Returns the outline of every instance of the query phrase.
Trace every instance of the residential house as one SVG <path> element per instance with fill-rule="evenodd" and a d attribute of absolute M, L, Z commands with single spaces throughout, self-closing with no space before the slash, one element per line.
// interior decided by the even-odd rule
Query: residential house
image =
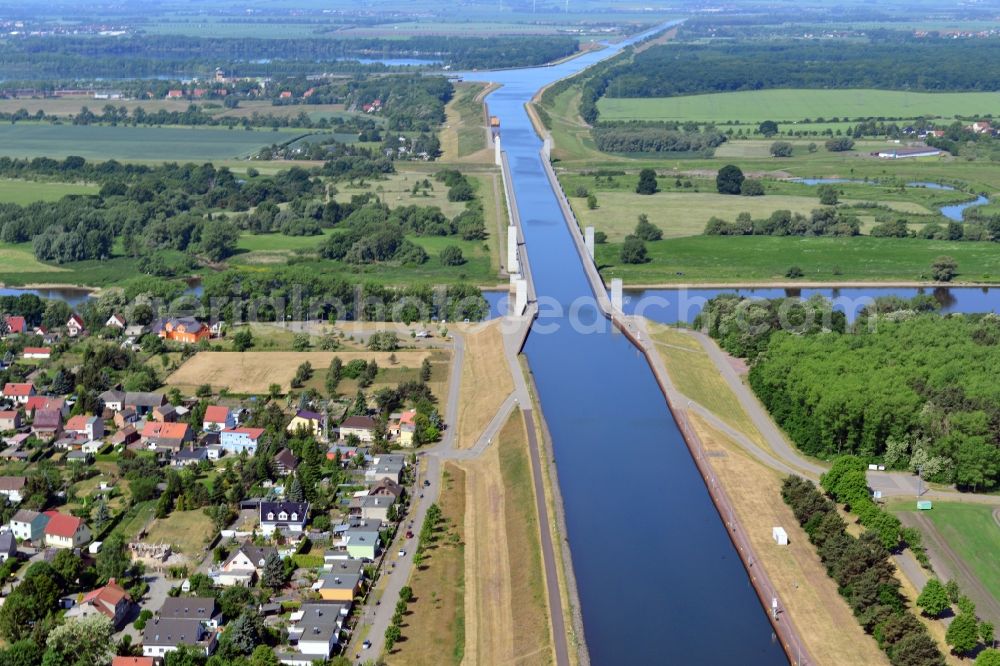
<path fill-rule="evenodd" d="M 25 405 L 25 411 L 31 418 L 35 418 L 35 413 L 39 410 L 54 410 L 59 411 L 64 420 L 69 413 L 69 406 L 67 402 L 64 398 L 58 397 L 36 395 L 31 397 Z"/>
<path fill-rule="evenodd" d="M 302 429 L 318 438 L 322 437 L 322 432 L 325 424 L 323 415 L 313 412 L 300 409 L 292 419 L 286 428 L 287 432 L 295 434 L 298 430 Z"/>
<path fill-rule="evenodd" d="M 43 530 L 44 542 L 48 547 L 68 549 L 79 548 L 91 541 L 91 531 L 80 518 L 51 510 L 44 513 L 48 517 L 48 521 Z"/>
<path fill-rule="evenodd" d="M 288 476 L 294 473 L 298 467 L 299 461 L 289 448 L 283 448 L 275 455 L 273 460 L 275 473 L 280 476 Z"/>
<path fill-rule="evenodd" d="M 211 338 L 211 332 L 208 326 L 192 317 L 162 319 L 154 322 L 150 329 L 162 339 L 188 344 L 195 343 Z"/>
<path fill-rule="evenodd" d="M 390 508 L 396 502 L 394 497 L 382 495 L 363 495 L 350 498 L 349 511 L 351 516 L 355 516 L 365 520 L 369 520 L 376 519 L 382 521 L 388 521 Z"/>
<path fill-rule="evenodd" d="M 16 430 L 21 427 L 21 421 L 20 412 L 16 410 L 5 410 L 0 412 L 0 431 Z"/>
<path fill-rule="evenodd" d="M 26 477 L 22 476 L 0 476 L 0 495 L 4 496 L 10 504 L 15 504 L 20 503 L 23 499 L 23 493 L 26 483 Z"/>
<path fill-rule="evenodd" d="M 115 328 L 121 330 L 126 329 L 127 325 L 125 318 L 121 315 L 116 313 L 111 315 L 105 324 L 106 327 L 111 328 Z"/>
<path fill-rule="evenodd" d="M 36 395 L 35 386 L 31 383 L 6 383 L 3 388 L 2 397 L 7 400 L 19 404 L 26 405 L 31 397 Z"/>
<path fill-rule="evenodd" d="M 49 516 L 45 514 L 25 509 L 20 509 L 15 513 L 10 522 L 11 531 L 19 541 L 29 541 L 33 542 L 42 540 L 44 535 L 44 530 L 49 520 Z"/>
<path fill-rule="evenodd" d="M 169 99 L 179 99 L 184 97 L 184 91 L 180 89 L 172 89 L 167 91 L 166 98 Z"/>
<path fill-rule="evenodd" d="M 13 533 L 9 531 L 0 533 L 0 562 L 5 562 L 9 559 L 17 556 L 17 546 L 15 537 Z"/>
<path fill-rule="evenodd" d="M 62 412 L 57 409 L 40 408 L 35 411 L 34 418 L 32 425 L 32 434 L 41 439 L 52 439 L 58 436 L 62 431 Z"/>
<path fill-rule="evenodd" d="M 340 541 L 337 545 L 348 553 L 350 558 L 374 562 L 380 550 L 380 537 L 381 521 L 371 520 L 351 524 L 342 534 Z"/>
<path fill-rule="evenodd" d="M 971 124 L 970 128 L 974 133 L 981 134 L 986 134 L 992 132 L 992 127 L 990 121 L 978 121 Z"/>
<path fill-rule="evenodd" d="M 23 359 L 38 359 L 42 360 L 51 358 L 51 347 L 25 347 L 23 350 Z"/>
<path fill-rule="evenodd" d="M 328 660 L 338 642 L 344 620 L 350 607 L 343 604 L 326 602 L 304 603 L 299 610 L 291 615 L 288 631 L 290 643 L 294 643 L 303 660 L 283 658 L 283 663 L 297 665 L 302 664 L 308 665 L 315 661 L 323 661 Z"/>
<path fill-rule="evenodd" d="M 384 479 L 389 479 L 396 483 L 400 483 L 405 465 L 404 457 L 399 454 L 379 454 L 373 458 L 365 472 L 365 481 L 371 484 L 376 483 Z"/>
<path fill-rule="evenodd" d="M 209 631 L 203 623 L 196 619 L 180 619 L 155 617 L 148 621 L 143 631 L 142 637 L 143 655 L 147 657 L 163 658 L 167 653 L 175 651 L 182 645 L 196 648 L 205 655 L 209 656 L 214 652 L 217 643 L 215 631 Z"/>
<path fill-rule="evenodd" d="M 22 334 L 27 331 L 27 326 L 25 318 L 23 316 L 9 315 L 5 317 L 0 316 L 0 321 L 5 319 L 7 326 L 7 333 L 11 335 Z"/>
<path fill-rule="evenodd" d="M 413 446 L 416 430 L 416 410 L 409 410 L 402 413 L 398 422 L 398 442 L 400 446 L 409 448 Z"/>
<path fill-rule="evenodd" d="M 172 423 L 177 421 L 178 417 L 177 409 L 171 403 L 167 403 L 153 408 L 152 416 L 153 420 L 162 423 Z"/>
<path fill-rule="evenodd" d="M 249 455 L 254 455 L 258 447 L 261 438 L 264 434 L 265 430 L 261 428 L 251 428 L 241 427 L 224 430 L 220 433 L 220 443 L 222 447 L 227 453 L 236 454 L 245 452 Z"/>
<path fill-rule="evenodd" d="M 185 447 L 173 454 L 172 463 L 174 467 L 182 467 L 194 465 L 208 460 L 208 450 L 204 447 L 196 447 L 192 445 Z"/>
<path fill-rule="evenodd" d="M 193 436 L 187 423 L 164 423 L 153 421 L 148 421 L 143 425 L 142 440 L 150 450 L 168 451 L 172 453 L 180 451 L 184 444 L 192 441 Z"/>
<path fill-rule="evenodd" d="M 350 603 L 361 591 L 364 578 L 363 568 L 365 563 L 361 560 L 349 559 L 332 560 L 329 565 L 323 565 L 328 571 L 320 575 L 320 580 L 314 587 L 324 601 L 341 601 Z"/>
<path fill-rule="evenodd" d="M 102 418 L 97 416 L 87 416 L 79 415 L 71 418 L 65 423 L 64 432 L 76 434 L 87 437 L 90 440 L 95 440 L 102 439 L 105 434 L 104 423 Z"/>
<path fill-rule="evenodd" d="M 111 444 L 116 447 L 122 446 L 126 446 L 140 440 L 140 434 L 133 425 L 127 425 L 124 427 L 117 431 L 111 438 Z"/>
<path fill-rule="evenodd" d="M 371 416 L 351 416 L 346 419 L 340 424 L 339 431 L 340 439 L 345 440 L 352 435 L 358 438 L 361 442 L 369 443 L 375 440 L 376 422 Z"/>
<path fill-rule="evenodd" d="M 163 619 L 196 619 L 210 629 L 218 629 L 222 619 L 221 612 L 218 608 L 215 599 L 211 597 L 167 597 L 156 615 Z"/>
<path fill-rule="evenodd" d="M 218 573 L 213 576 L 215 583 L 221 586 L 252 586 L 263 573 L 265 562 L 272 553 L 277 555 L 277 549 L 269 546 L 256 546 L 250 542 L 246 542 L 230 555 L 220 567 Z"/>
<path fill-rule="evenodd" d="M 118 584 L 115 579 L 111 578 L 107 585 L 88 592 L 79 604 L 70 609 L 66 614 L 67 617 L 84 617 L 97 614 L 103 615 L 111 620 L 116 630 L 122 628 L 134 605 L 128 592 Z"/>
<path fill-rule="evenodd" d="M 111 666 L 154 666 L 154 659 L 150 657 L 120 656 L 116 656 L 112 659 Z"/>
<path fill-rule="evenodd" d="M 125 391 L 113 390 L 109 390 L 100 394 L 99 398 L 105 409 L 115 412 L 120 412 L 123 408 L 126 395 Z"/>
<path fill-rule="evenodd" d="M 235 418 L 232 412 L 225 406 L 212 405 L 206 408 L 205 414 L 203 420 L 203 430 L 208 431 L 220 431 L 235 428 L 236 424 Z"/>
<path fill-rule="evenodd" d="M 386 496 L 391 497 L 397 500 L 403 495 L 403 487 L 398 483 L 390 479 L 382 479 L 369 489 L 369 495 L 378 496 Z"/>
<path fill-rule="evenodd" d="M 127 392 L 122 402 L 122 409 L 133 408 L 138 416 L 145 416 L 150 414 L 154 409 L 167 403 L 167 399 L 162 393 Z"/>
<path fill-rule="evenodd" d="M 113 421 L 116 428 L 121 429 L 125 428 L 129 426 L 135 427 L 139 422 L 140 418 L 133 407 L 127 407 L 121 411 L 115 413 L 113 417 Z"/>
<path fill-rule="evenodd" d="M 70 316 L 66 324 L 67 334 L 70 337 L 78 337 L 86 333 L 84 322 L 80 316 L 73 312 Z"/>
<path fill-rule="evenodd" d="M 341 466 L 345 466 L 360 454 L 364 458 L 364 452 L 368 450 L 367 447 L 350 446 L 341 443 L 331 445 L 326 454 L 327 459 L 333 461 L 337 460 L 339 456 Z"/>
<path fill-rule="evenodd" d="M 280 502 L 262 501 L 259 506 L 259 520 L 262 533 L 269 536 L 276 531 L 295 533 L 302 533 L 308 520 L 309 506 L 308 502 L 294 502 L 286 501 Z"/>
<path fill-rule="evenodd" d="M 75 450 L 67 452 L 65 459 L 67 463 L 84 464 L 91 464 L 94 460 L 94 454 L 88 451 L 86 451 L 82 450 Z"/>

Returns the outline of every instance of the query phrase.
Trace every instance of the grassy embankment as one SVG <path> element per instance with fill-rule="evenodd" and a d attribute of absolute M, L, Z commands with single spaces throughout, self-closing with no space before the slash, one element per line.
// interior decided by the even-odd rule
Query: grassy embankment
<path fill-rule="evenodd" d="M 492 153 L 487 150 L 482 96 L 489 92 L 490 86 L 479 83 L 456 83 L 456 91 L 452 99 L 446 106 L 446 123 L 439 133 L 442 153 L 441 162 L 453 162 L 459 160 L 466 162 L 493 163 Z"/>
<path fill-rule="evenodd" d="M 465 335 L 465 356 L 462 370 L 461 389 L 459 399 L 456 447 L 461 448 L 472 448 L 513 389 L 513 380 L 505 357 L 503 343 L 498 322 L 494 322 L 471 334 Z"/>

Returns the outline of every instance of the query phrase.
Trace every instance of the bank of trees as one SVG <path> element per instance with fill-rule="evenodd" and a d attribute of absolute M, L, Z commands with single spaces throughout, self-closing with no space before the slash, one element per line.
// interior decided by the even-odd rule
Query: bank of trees
<path fill-rule="evenodd" d="M 703 233 L 707 235 L 719 235 L 740 236 L 744 235 L 783 236 L 855 236 L 860 234 L 860 224 L 857 218 L 844 211 L 831 208 L 815 209 L 809 216 L 784 210 L 775 211 L 767 218 L 754 220 L 749 213 L 741 213 L 734 222 L 729 222 L 713 216 L 707 224 Z"/>
<path fill-rule="evenodd" d="M 668 124 L 644 123 L 602 123 L 591 130 L 597 149 L 605 152 L 628 153 L 691 152 L 711 156 L 715 148 L 726 141 L 726 134 L 713 130 L 698 131 L 697 129 L 686 131 Z"/>

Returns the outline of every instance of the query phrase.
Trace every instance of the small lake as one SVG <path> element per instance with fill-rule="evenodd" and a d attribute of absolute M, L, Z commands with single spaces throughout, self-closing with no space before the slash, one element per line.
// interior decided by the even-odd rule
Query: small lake
<path fill-rule="evenodd" d="M 971 208 L 981 206 L 989 203 L 989 199 L 981 195 L 977 195 L 975 199 L 957 204 L 946 205 L 939 208 L 940 213 L 951 220 L 960 222 L 964 220 L 964 212 Z M 834 184 L 847 183 L 873 185 L 880 185 L 878 181 L 869 180 L 834 178 L 797 178 L 792 181 L 811 186 L 826 184 Z M 907 187 L 953 191 L 957 188 L 943 184 L 931 182 L 911 182 L 906 184 Z"/>
<path fill-rule="evenodd" d="M 362 64 L 381 64 L 390 67 L 405 67 L 438 66 L 444 62 L 437 59 L 411 58 L 380 58 L 358 57 L 344 57 L 336 59 L 339 61 L 351 61 L 358 62 Z"/>
<path fill-rule="evenodd" d="M 909 299 L 921 294 L 931 294 L 940 305 L 942 313 L 967 313 L 1000 312 L 1000 287 L 944 287 L 910 288 L 893 287 L 841 288 L 830 287 L 814 288 L 733 288 L 718 289 L 662 289 L 626 290 L 623 294 L 623 308 L 626 314 L 638 314 L 664 324 L 692 323 L 707 301 L 721 294 L 737 294 L 748 298 L 769 299 L 786 297 L 807 299 L 815 295 L 822 295 L 833 301 L 835 309 L 845 312 L 849 322 L 854 321 L 864 306 L 877 297 L 894 296 Z"/>
<path fill-rule="evenodd" d="M 63 300 L 73 308 L 90 298 L 92 294 L 91 290 L 69 287 L 58 287 L 56 288 L 0 288 L 0 296 L 18 296 L 26 294 L 32 294 L 44 299 Z"/>

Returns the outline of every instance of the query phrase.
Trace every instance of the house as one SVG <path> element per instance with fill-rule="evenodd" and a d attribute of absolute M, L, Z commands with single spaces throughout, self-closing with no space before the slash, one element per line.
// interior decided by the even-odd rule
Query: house
<path fill-rule="evenodd" d="M 66 324 L 67 334 L 70 337 L 77 337 L 82 335 L 86 332 L 84 323 L 81 317 L 75 313 L 70 315 L 70 316 Z"/>
<path fill-rule="evenodd" d="M 337 601 L 351 603 L 356 596 L 361 593 L 363 578 L 363 574 L 359 572 L 344 573 L 337 570 L 320 574 L 320 579 L 313 587 L 324 601 Z M 360 560 L 341 560 L 345 563 L 352 562 L 360 562 Z"/>
<path fill-rule="evenodd" d="M 10 504 L 15 504 L 20 503 L 23 499 L 23 493 L 26 483 L 26 477 L 22 476 L 0 476 L 0 495 L 4 496 Z"/>
<path fill-rule="evenodd" d="M 109 390 L 99 394 L 99 399 L 104 406 L 105 409 L 115 412 L 120 412 L 123 408 L 126 395 L 125 391 Z"/>
<path fill-rule="evenodd" d="M 20 412 L 16 410 L 5 410 L 0 412 L 0 431 L 16 430 L 21 427 L 21 421 Z"/>
<path fill-rule="evenodd" d="M 65 460 L 69 463 L 90 464 L 94 461 L 93 453 L 81 450 L 73 450 L 66 454 Z"/>
<path fill-rule="evenodd" d="M 337 545 L 348 553 L 350 558 L 366 561 L 375 561 L 380 549 L 380 535 L 381 521 L 373 520 L 371 521 L 363 521 L 351 525 L 342 534 L 341 540 Z"/>
<path fill-rule="evenodd" d="M 87 437 L 90 440 L 97 440 L 103 438 L 105 434 L 103 419 L 96 416 L 87 416 L 79 415 L 71 418 L 65 423 L 64 432 L 76 434 Z"/>
<path fill-rule="evenodd" d="M 176 408 L 171 404 L 167 403 L 153 408 L 152 416 L 153 420 L 162 423 L 169 423 L 176 422 L 178 416 Z"/>
<path fill-rule="evenodd" d="M 260 439 L 264 435 L 265 430 L 261 428 L 245 428 L 241 427 L 224 430 L 220 433 L 220 443 L 222 447 L 227 453 L 238 454 L 245 451 L 249 455 L 255 455 Z"/>
<path fill-rule="evenodd" d="M 363 459 L 365 450 L 367 452 L 367 448 L 346 445 L 344 444 L 334 444 L 328 450 L 326 454 L 327 459 L 333 461 L 337 460 L 339 456 L 341 466 L 345 466 L 360 454 Z"/>
<path fill-rule="evenodd" d="M 149 415 L 155 408 L 167 404 L 167 399 L 163 394 L 159 393 L 131 392 L 126 392 L 122 402 L 122 410 L 132 408 L 138 416 L 144 416 Z"/>
<path fill-rule="evenodd" d="M 287 448 L 283 448 L 273 458 L 275 473 L 281 476 L 288 476 L 292 474 L 296 471 L 299 462 L 295 455 Z"/>
<path fill-rule="evenodd" d="M 978 121 L 971 124 L 970 128 L 974 133 L 981 134 L 991 133 L 992 131 L 991 123 L 988 121 Z"/>
<path fill-rule="evenodd" d="M 203 430 L 208 431 L 220 431 L 233 428 L 236 426 L 235 418 L 231 411 L 225 406 L 212 405 L 206 408 L 203 423 Z"/>
<path fill-rule="evenodd" d="M 369 489 L 369 495 L 380 496 L 385 496 L 392 497 L 397 500 L 402 496 L 403 490 L 402 486 L 391 479 L 382 479 Z"/>
<path fill-rule="evenodd" d="M 43 530 L 44 542 L 48 547 L 69 549 L 78 548 L 88 543 L 91 539 L 91 532 L 85 523 L 77 517 L 51 510 L 44 513 L 48 517 L 48 521 Z"/>
<path fill-rule="evenodd" d="M 403 456 L 396 454 L 380 454 L 375 457 L 365 471 L 365 482 L 373 484 L 385 479 L 391 480 L 398 484 L 401 481 L 402 473 L 405 463 Z"/>
<path fill-rule="evenodd" d="M 42 360 L 51 358 L 51 347 L 25 347 L 23 350 L 23 359 L 38 359 Z"/>
<path fill-rule="evenodd" d="M 63 418 L 69 414 L 69 406 L 64 398 L 36 395 L 31 397 L 25 405 L 25 412 L 34 419 L 37 410 L 54 410 L 59 412 Z"/>
<path fill-rule="evenodd" d="M 4 318 L 0 316 L 0 320 L 5 320 L 7 327 L 7 333 L 12 335 L 25 333 L 27 330 L 26 319 L 22 316 L 9 315 Z"/>
<path fill-rule="evenodd" d="M 111 666 L 154 666 L 154 659 L 151 657 L 117 656 L 116 656 L 112 659 Z"/>
<path fill-rule="evenodd" d="M 308 519 L 309 509 L 309 504 L 305 502 L 278 502 L 262 501 L 259 506 L 259 519 L 261 530 L 264 535 L 271 535 L 276 531 L 296 533 L 303 532 Z"/>
<path fill-rule="evenodd" d="M 163 619 L 182 619 L 186 620 L 193 619 L 199 621 L 209 629 L 217 629 L 222 619 L 221 612 L 218 608 L 215 599 L 211 597 L 167 597 L 157 612 L 157 616 Z"/>
<path fill-rule="evenodd" d="M 26 405 L 29 399 L 37 394 L 32 383 L 6 383 L 3 388 L 2 397 L 18 404 Z"/>
<path fill-rule="evenodd" d="M 416 429 L 415 419 L 417 414 L 416 410 L 409 410 L 402 413 L 398 422 L 398 443 L 403 447 L 412 447 L 414 444 L 414 440 Z"/>
<path fill-rule="evenodd" d="M 153 323 L 151 330 L 162 339 L 189 344 L 209 339 L 212 335 L 208 326 L 192 317 L 173 318 L 161 319 Z"/>
<path fill-rule="evenodd" d="M 365 520 L 371 520 L 376 519 L 384 522 L 389 520 L 389 508 L 395 504 L 395 498 L 383 495 L 361 495 L 363 496 L 352 497 L 349 504 L 349 509 L 350 515 L 359 517 Z"/>
<path fill-rule="evenodd" d="M 339 603 L 323 602 L 304 603 L 299 610 L 290 616 L 291 623 L 288 628 L 290 642 L 294 643 L 303 659 L 283 658 L 283 663 L 300 664 L 310 664 L 315 661 L 323 662 L 329 658 L 338 643 L 344 620 L 348 611 L 348 606 Z"/>
<path fill-rule="evenodd" d="M 323 415 L 311 411 L 299 410 L 287 426 L 286 431 L 293 434 L 302 429 L 310 433 L 318 438 L 322 436 L 322 432 L 325 420 Z"/>
<path fill-rule="evenodd" d="M 262 547 L 256 546 L 250 542 L 246 542 L 230 555 L 221 566 L 214 578 L 216 584 L 225 587 L 238 585 L 250 587 L 263 574 L 264 566 L 267 559 L 272 553 L 277 554 L 277 548 L 266 546 Z"/>
<path fill-rule="evenodd" d="M 127 329 L 127 322 L 123 316 L 117 313 L 111 315 L 105 324 L 106 327 L 111 328 L 115 328 L 121 330 Z"/>
<path fill-rule="evenodd" d="M 42 539 L 44 534 L 44 530 L 50 518 L 45 514 L 25 509 L 20 509 L 15 513 L 10 522 L 11 531 L 19 541 L 29 541 L 33 542 Z"/>
<path fill-rule="evenodd" d="M 172 463 L 174 467 L 182 467 L 194 465 L 208 460 L 208 450 L 204 447 L 197 447 L 191 446 L 182 448 L 173 455 Z"/>
<path fill-rule="evenodd" d="M 291 91 L 282 91 L 279 96 L 280 99 L 290 99 L 294 96 L 293 95 Z"/>
<path fill-rule="evenodd" d="M 142 635 L 143 656 L 161 658 L 168 653 L 175 651 L 182 645 L 196 648 L 205 655 L 209 656 L 214 652 L 216 645 L 216 633 L 208 630 L 203 623 L 196 619 L 179 619 L 156 617 L 147 622 Z"/>
<path fill-rule="evenodd" d="M 35 411 L 34 420 L 32 424 L 32 434 L 41 439 L 47 439 L 54 438 L 60 434 L 62 430 L 62 413 L 59 409 L 41 408 Z"/>
<path fill-rule="evenodd" d="M 9 559 L 17 556 L 17 546 L 15 537 L 13 533 L 9 531 L 0 533 L 0 562 L 5 562 Z"/>
<path fill-rule="evenodd" d="M 66 614 L 67 617 L 83 617 L 96 614 L 103 615 L 111 620 L 116 630 L 121 628 L 128 618 L 133 606 L 132 599 L 125 589 L 118 585 L 115 579 L 111 578 L 107 585 L 88 592 L 79 604 L 70 609 Z"/>
<path fill-rule="evenodd" d="M 344 440 L 353 435 L 358 438 L 361 442 L 369 443 L 375 440 L 376 421 L 372 417 L 366 416 L 351 416 L 346 419 L 340 424 L 339 431 L 340 439 Z"/>
<path fill-rule="evenodd" d="M 127 425 L 115 433 L 110 440 L 112 445 L 116 447 L 122 446 L 126 446 L 140 440 L 140 434 L 133 425 Z"/>
<path fill-rule="evenodd" d="M 142 440 L 151 450 L 162 449 L 176 452 L 180 450 L 184 444 L 192 441 L 192 433 L 187 423 L 164 423 L 153 421 L 148 421 L 143 425 Z"/>
<path fill-rule="evenodd" d="M 172 89 L 167 91 L 166 98 L 169 99 L 179 99 L 184 97 L 184 93 L 183 90 L 177 89 Z"/>

